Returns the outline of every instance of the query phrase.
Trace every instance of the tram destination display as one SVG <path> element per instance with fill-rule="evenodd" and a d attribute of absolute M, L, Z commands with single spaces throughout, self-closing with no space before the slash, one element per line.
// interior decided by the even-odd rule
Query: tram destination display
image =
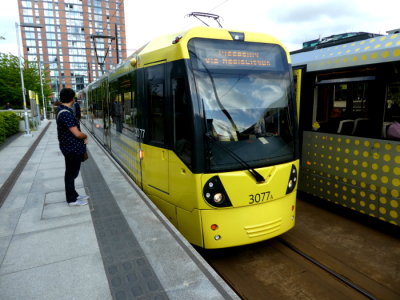
<path fill-rule="evenodd" d="M 200 69 L 208 68 L 215 69 L 227 69 L 231 68 L 240 69 L 267 70 L 282 70 L 283 58 L 284 56 L 280 47 L 276 45 L 253 43 L 230 41 L 214 41 L 199 39 L 190 41 L 190 53 L 192 58 L 197 58 L 196 67 Z"/>

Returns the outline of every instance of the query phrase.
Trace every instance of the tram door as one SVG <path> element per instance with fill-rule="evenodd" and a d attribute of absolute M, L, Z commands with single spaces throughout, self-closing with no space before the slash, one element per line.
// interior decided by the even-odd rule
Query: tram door
<path fill-rule="evenodd" d="M 102 100 L 103 110 L 103 124 L 104 128 L 103 141 L 104 146 L 108 149 L 111 149 L 111 128 L 109 102 L 109 100 L 108 80 L 106 80 L 102 82 L 101 91 L 102 89 L 102 96 L 103 102 Z"/>
<path fill-rule="evenodd" d="M 150 148 L 146 151 L 142 167 L 143 167 L 143 179 L 151 189 L 155 190 L 169 196 L 169 153 L 166 147 L 166 110 L 165 103 L 166 99 L 165 94 L 165 64 L 161 64 L 146 68 L 145 75 L 148 117 L 148 129 L 146 132 L 146 136 L 148 132 Z"/>

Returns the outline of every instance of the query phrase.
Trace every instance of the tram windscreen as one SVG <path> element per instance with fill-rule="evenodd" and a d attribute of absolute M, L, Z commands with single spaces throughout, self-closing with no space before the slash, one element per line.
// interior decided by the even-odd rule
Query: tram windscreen
<path fill-rule="evenodd" d="M 283 163 L 294 159 L 294 140 L 293 127 L 295 114 L 292 109 L 291 98 L 291 78 L 286 53 L 279 45 L 272 44 L 202 39 L 192 39 L 189 43 L 189 50 L 192 71 L 194 76 L 197 94 L 203 110 L 208 158 L 209 171 L 220 171 L 240 169 L 247 165 L 253 168 Z"/>

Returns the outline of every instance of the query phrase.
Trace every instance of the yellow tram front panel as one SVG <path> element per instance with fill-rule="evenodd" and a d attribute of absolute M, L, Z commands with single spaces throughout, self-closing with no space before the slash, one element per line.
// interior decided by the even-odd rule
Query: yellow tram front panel
<path fill-rule="evenodd" d="M 204 247 L 209 249 L 214 248 L 221 248 L 241 245 L 258 242 L 275 237 L 287 231 L 293 227 L 295 223 L 295 211 L 296 193 L 292 193 L 282 198 L 273 200 L 260 204 L 238 208 L 232 208 L 209 210 L 201 210 L 201 216 L 203 229 Z"/>
<path fill-rule="evenodd" d="M 255 180 L 246 170 L 242 171 L 222 173 L 218 174 L 221 181 L 232 204 L 231 207 L 200 210 L 203 228 L 204 248 L 220 248 L 253 243 L 268 239 L 284 233 L 293 227 L 295 223 L 295 212 L 296 194 L 295 189 L 291 192 L 287 194 L 287 188 L 291 172 L 293 165 L 298 171 L 299 161 L 257 169 L 258 172 L 265 178 L 265 182 L 256 184 Z M 203 185 L 213 174 L 203 175 Z"/>
<path fill-rule="evenodd" d="M 177 200 L 177 212 L 178 228 L 188 241 L 196 245 L 207 248 L 222 248 L 259 242 L 279 235 L 291 229 L 295 223 L 296 188 L 288 194 L 286 193 L 291 171 L 293 166 L 298 169 L 299 161 L 257 169 L 258 172 L 264 176 L 266 182 L 257 184 L 252 176 L 247 171 L 240 171 L 206 174 L 191 174 L 175 155 L 170 155 L 174 162 L 170 167 L 171 177 L 171 192 Z M 233 206 L 222 208 L 213 207 L 205 201 L 203 194 L 203 188 L 209 178 L 219 176 Z"/>
<path fill-rule="evenodd" d="M 220 248 L 258 242 L 280 235 L 293 227 L 295 223 L 295 211 L 296 189 L 286 194 L 291 171 L 293 166 L 298 170 L 299 165 L 298 161 L 256 169 L 266 179 L 264 183 L 257 183 L 247 170 L 206 174 L 193 174 L 189 169 L 171 150 L 168 154 L 169 160 L 168 175 L 169 189 L 161 188 L 165 181 L 161 179 L 161 168 L 155 168 L 154 172 L 159 174 L 147 172 L 147 167 L 150 167 L 153 156 L 163 155 L 163 149 L 145 145 L 141 145 L 145 149 L 142 163 L 144 188 L 147 194 L 168 219 L 174 224 L 190 243 L 207 248 Z M 233 206 L 224 208 L 212 207 L 204 198 L 203 189 L 208 179 L 215 176 L 219 177 Z M 211 229 L 213 225 L 219 226 L 216 230 Z M 218 240 L 214 239 L 217 235 L 222 237 Z"/>

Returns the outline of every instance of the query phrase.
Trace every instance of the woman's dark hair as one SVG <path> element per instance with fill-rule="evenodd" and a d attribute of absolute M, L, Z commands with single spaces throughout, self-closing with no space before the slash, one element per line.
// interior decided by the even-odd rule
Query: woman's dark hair
<path fill-rule="evenodd" d="M 63 88 L 60 92 L 60 101 L 63 103 L 68 103 L 72 101 L 74 99 L 75 95 L 75 91 L 73 89 L 69 88 Z"/>

